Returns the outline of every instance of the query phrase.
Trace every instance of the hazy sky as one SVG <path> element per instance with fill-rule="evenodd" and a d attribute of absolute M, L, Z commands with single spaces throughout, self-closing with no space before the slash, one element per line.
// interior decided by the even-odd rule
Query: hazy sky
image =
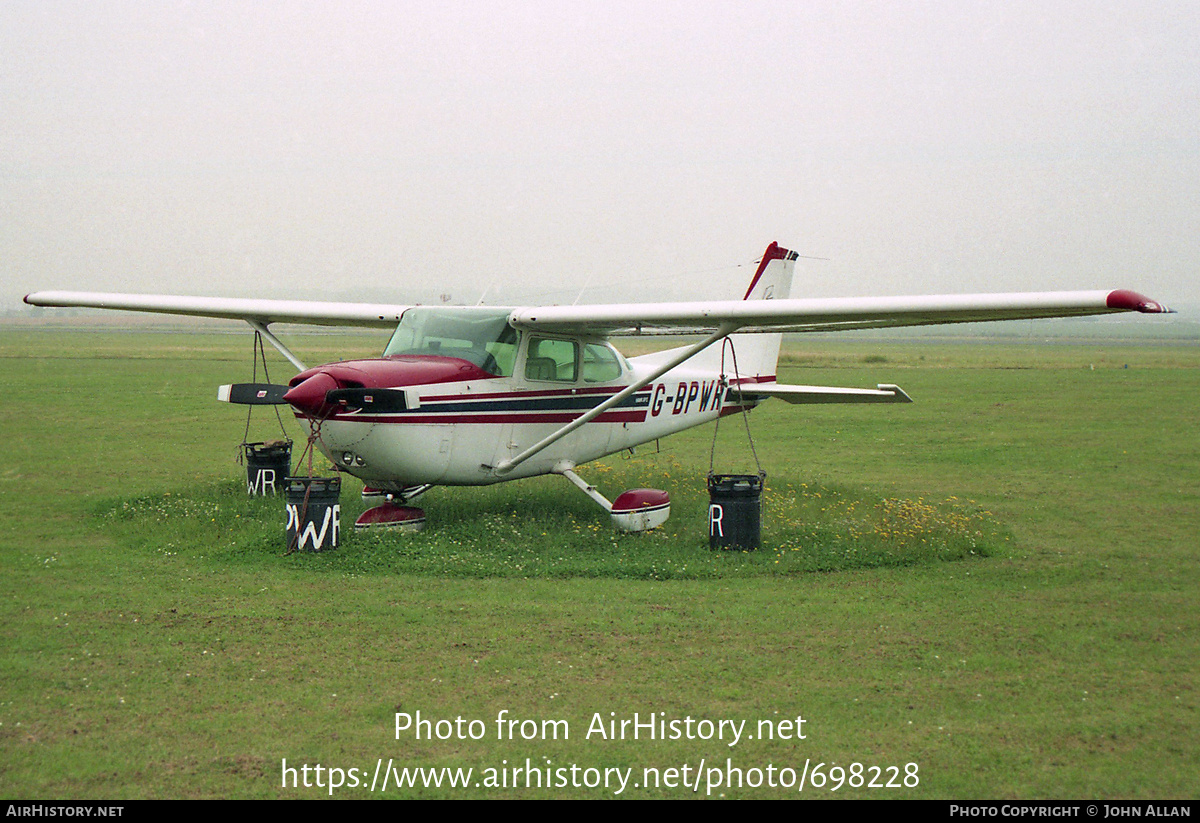
<path fill-rule="evenodd" d="M 571 302 L 586 283 L 585 301 L 740 295 L 750 264 L 771 240 L 825 261 L 805 261 L 794 294 L 837 295 L 1128 287 L 1169 303 L 1200 301 L 1200 3 L 972 2 L 375 2 L 71 2 L 4 0 L 0 10 L 0 304 L 12 307 L 31 289 L 58 288 L 312 298 L 358 293 L 403 302 L 440 293 L 471 302 L 490 285 L 492 300 Z"/>

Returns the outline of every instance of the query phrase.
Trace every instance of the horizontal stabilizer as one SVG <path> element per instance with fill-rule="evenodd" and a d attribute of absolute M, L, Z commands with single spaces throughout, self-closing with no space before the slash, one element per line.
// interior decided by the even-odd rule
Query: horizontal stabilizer
<path fill-rule="evenodd" d="M 289 387 L 284 385 L 261 383 L 224 384 L 218 388 L 218 399 L 224 402 L 246 405 L 278 405 L 286 402 L 283 398 Z"/>
<path fill-rule="evenodd" d="M 876 389 L 865 389 L 777 384 L 772 382 L 731 387 L 730 391 L 736 395 L 747 398 L 777 397 L 793 404 L 864 403 L 908 403 L 913 401 L 898 385 L 888 384 L 879 384 Z"/>

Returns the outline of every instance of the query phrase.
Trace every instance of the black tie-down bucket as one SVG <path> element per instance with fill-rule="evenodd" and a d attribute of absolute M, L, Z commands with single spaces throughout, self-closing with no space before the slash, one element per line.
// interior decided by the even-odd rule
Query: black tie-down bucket
<path fill-rule="evenodd" d="M 286 488 L 286 479 L 290 472 L 291 440 L 269 441 L 243 444 L 247 474 L 247 490 L 249 495 L 256 496 L 274 494 Z"/>
<path fill-rule="evenodd" d="M 756 475 L 708 475 L 708 487 L 710 496 L 709 517 L 710 548 L 730 550 L 755 550 L 760 547 L 761 529 L 761 496 L 765 475 L 761 473 Z"/>
<path fill-rule="evenodd" d="M 287 519 L 286 531 L 289 551 L 321 551 L 338 547 L 340 532 L 340 476 L 328 477 L 287 477 L 286 513 Z"/>

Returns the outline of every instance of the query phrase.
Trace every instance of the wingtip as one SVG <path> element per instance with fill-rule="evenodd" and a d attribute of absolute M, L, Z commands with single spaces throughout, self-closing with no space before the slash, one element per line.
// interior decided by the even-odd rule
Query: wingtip
<path fill-rule="evenodd" d="M 1135 311 L 1142 313 L 1175 313 L 1172 309 L 1139 293 L 1129 290 L 1115 290 L 1109 293 L 1106 301 L 1108 308 L 1116 310 Z"/>

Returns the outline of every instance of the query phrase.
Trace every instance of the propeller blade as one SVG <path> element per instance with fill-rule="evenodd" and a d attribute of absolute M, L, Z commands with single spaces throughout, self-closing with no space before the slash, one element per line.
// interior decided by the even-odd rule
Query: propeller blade
<path fill-rule="evenodd" d="M 365 411 L 380 413 L 404 412 L 407 408 L 405 391 L 396 389 L 372 388 L 350 388 L 332 390 L 326 393 L 325 400 L 329 405 L 340 405 Z"/>
<path fill-rule="evenodd" d="M 277 405 L 285 403 L 283 397 L 290 387 L 283 385 L 260 383 L 241 383 L 220 386 L 218 392 L 218 399 L 225 402 L 246 405 Z"/>

